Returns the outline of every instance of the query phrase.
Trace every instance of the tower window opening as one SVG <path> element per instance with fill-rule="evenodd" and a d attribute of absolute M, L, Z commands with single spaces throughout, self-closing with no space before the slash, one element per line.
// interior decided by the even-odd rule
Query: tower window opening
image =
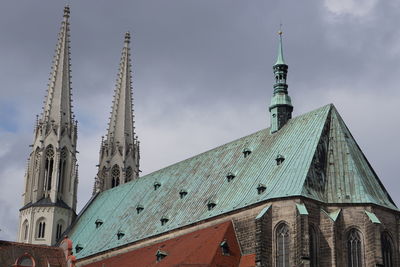
<path fill-rule="evenodd" d="M 382 250 L 383 266 L 386 267 L 392 267 L 394 266 L 393 261 L 393 250 L 392 241 L 388 233 L 387 232 L 383 232 L 381 236 L 381 246 Z"/>
<path fill-rule="evenodd" d="M 64 147 L 61 151 L 60 155 L 59 166 L 58 174 L 59 174 L 58 192 L 63 192 L 64 183 L 65 177 L 67 157 L 68 153 L 67 154 L 67 149 Z"/>
<path fill-rule="evenodd" d="M 62 224 L 57 224 L 56 229 L 56 237 L 57 241 L 61 236 L 62 232 Z"/>
<path fill-rule="evenodd" d="M 44 185 L 44 189 L 48 191 L 51 190 L 52 181 L 52 177 L 54 161 L 54 151 L 52 146 L 50 145 L 49 145 L 46 150 L 45 155 L 46 155 L 45 166 L 45 174 Z"/>
<path fill-rule="evenodd" d="M 120 181 L 119 178 L 120 180 L 120 169 L 118 165 L 114 165 L 111 170 L 111 179 L 112 177 L 111 183 L 111 187 L 113 188 L 119 185 Z"/>
<path fill-rule="evenodd" d="M 44 238 L 45 236 L 45 227 L 46 225 L 44 221 L 41 221 L 38 223 L 38 227 L 37 238 Z"/>

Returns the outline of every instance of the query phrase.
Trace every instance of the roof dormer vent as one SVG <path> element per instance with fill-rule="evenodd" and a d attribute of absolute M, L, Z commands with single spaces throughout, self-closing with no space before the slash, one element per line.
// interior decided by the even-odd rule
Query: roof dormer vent
<path fill-rule="evenodd" d="M 279 154 L 278 154 L 275 159 L 277 164 L 278 165 L 282 164 L 285 159 L 283 155 Z"/>

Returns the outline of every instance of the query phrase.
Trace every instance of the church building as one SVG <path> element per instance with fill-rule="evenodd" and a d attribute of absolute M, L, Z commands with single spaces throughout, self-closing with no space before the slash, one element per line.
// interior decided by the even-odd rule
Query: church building
<path fill-rule="evenodd" d="M 190 266 L 281 267 L 298 266 L 311 267 L 322 266 L 349 267 L 376 266 L 391 267 L 400 266 L 399 248 L 400 242 L 400 212 L 363 153 L 334 105 L 330 104 L 292 118 L 293 107 L 287 85 L 288 68 L 283 53 L 282 32 L 279 32 L 277 61 L 272 67 L 275 83 L 271 88 L 272 98 L 267 108 L 270 114 L 270 125 L 260 125 L 261 130 L 146 175 L 139 177 L 139 142 L 135 133 L 133 108 L 130 39 L 129 33 L 125 34 L 111 114 L 105 139 L 101 140 L 99 162 L 92 197 L 77 216 L 76 211 L 78 176 L 78 166 L 76 161 L 77 123 L 72 111 L 69 41 L 69 8 L 65 7 L 44 108 L 36 123 L 33 143 L 25 178 L 25 187 L 20 215 L 18 242 L 52 246 L 65 246 L 69 258 L 74 254 L 74 264 L 71 260 L 68 266 L 106 267 L 123 266 Z"/>

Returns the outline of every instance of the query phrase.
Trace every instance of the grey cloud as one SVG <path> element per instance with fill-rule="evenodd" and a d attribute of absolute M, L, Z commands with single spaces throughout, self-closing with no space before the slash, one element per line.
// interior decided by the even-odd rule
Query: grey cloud
<path fill-rule="evenodd" d="M 97 165 L 100 136 L 105 135 L 124 32 L 132 31 L 132 46 L 136 127 L 141 143 L 143 173 L 147 173 L 268 126 L 269 122 L 267 108 L 272 92 L 272 69 L 277 49 L 277 32 L 280 22 L 284 24 L 284 53 L 289 66 L 289 90 L 298 115 L 331 102 L 336 105 L 367 157 L 396 202 L 400 203 L 397 181 L 396 160 L 399 152 L 400 118 L 397 108 L 400 97 L 398 88 L 400 53 L 398 22 L 399 6 L 393 1 L 381 2 L 368 12 L 368 17 L 345 15 L 332 18 L 323 1 L 315 0 L 311 1 L 189 1 L 185 0 L 155 1 L 125 1 L 88 0 L 84 1 L 70 1 L 71 19 L 72 78 L 75 112 L 79 121 L 78 158 L 80 166 L 79 207 L 83 206 L 90 196 Z M 9 143 L 9 152 L 0 158 L 0 194 L 3 198 L 0 207 L 0 238 L 12 239 L 16 232 L 26 160 L 30 152 L 28 145 L 32 142 L 32 130 L 36 114 L 40 113 L 62 14 L 63 2 L 47 0 L 33 2 L 28 0 L 13 1 L 7 0 L 0 3 L 0 105 L 16 107 L 12 109 L 0 109 L 0 134 L 3 142 Z M 15 126 L 12 132 L 8 125 L 11 121 Z"/>

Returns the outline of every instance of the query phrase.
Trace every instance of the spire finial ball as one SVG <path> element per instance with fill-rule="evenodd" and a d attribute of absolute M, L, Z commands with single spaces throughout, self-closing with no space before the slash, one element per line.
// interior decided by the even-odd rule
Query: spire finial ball
<path fill-rule="evenodd" d="M 284 33 L 280 30 L 279 32 L 278 30 L 278 34 L 281 35 Z"/>

